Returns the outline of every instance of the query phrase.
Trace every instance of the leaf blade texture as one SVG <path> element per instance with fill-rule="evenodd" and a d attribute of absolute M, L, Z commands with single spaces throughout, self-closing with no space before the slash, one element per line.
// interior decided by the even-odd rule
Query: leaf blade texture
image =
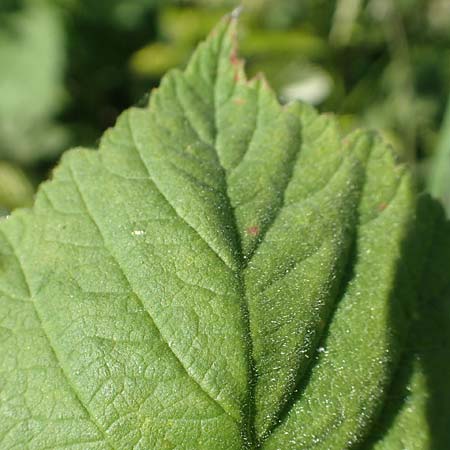
<path fill-rule="evenodd" d="M 0 285 L 2 388 L 0 395 L 0 441 L 3 447 L 122 449 L 202 449 L 355 448 L 368 439 L 391 385 L 408 332 L 414 293 L 401 278 L 400 265 L 415 213 L 415 196 L 410 175 L 375 134 L 358 131 L 343 139 L 334 119 L 301 104 L 280 105 L 262 76 L 248 81 L 235 49 L 236 17 L 224 19 L 194 54 L 186 70 L 169 72 L 145 108 L 127 110 L 102 139 L 98 151 L 78 149 L 65 154 L 51 181 L 41 186 L 33 210 L 17 212 L 0 224 Z"/>

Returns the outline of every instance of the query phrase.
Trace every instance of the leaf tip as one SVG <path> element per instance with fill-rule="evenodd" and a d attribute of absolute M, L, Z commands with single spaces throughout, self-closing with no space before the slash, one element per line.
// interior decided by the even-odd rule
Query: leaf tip
<path fill-rule="evenodd" d="M 244 9 L 244 6 L 241 4 L 235 8 L 230 14 L 230 18 L 233 20 L 238 20 L 241 15 Z"/>

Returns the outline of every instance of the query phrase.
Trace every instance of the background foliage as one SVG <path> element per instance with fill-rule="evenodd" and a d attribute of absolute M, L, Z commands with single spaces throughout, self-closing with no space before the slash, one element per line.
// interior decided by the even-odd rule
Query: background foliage
<path fill-rule="evenodd" d="M 36 184 L 46 178 L 62 152 L 74 145 L 95 146 L 102 132 L 114 123 L 118 114 L 133 103 L 138 105 L 167 69 L 183 65 L 198 41 L 205 36 L 217 19 L 239 3 L 231 0 L 165 1 L 151 0 L 1 0 L 0 5 L 0 183 L 0 215 L 31 203 Z M 315 105 L 322 111 L 337 112 L 343 128 L 348 131 L 359 126 L 378 127 L 397 150 L 400 157 L 415 166 L 421 184 L 443 199 L 450 212 L 450 108 L 447 103 L 450 86 L 450 3 L 446 0 L 250 0 L 242 2 L 245 8 L 241 28 L 241 46 L 250 74 L 264 71 L 283 101 L 299 99 Z"/>

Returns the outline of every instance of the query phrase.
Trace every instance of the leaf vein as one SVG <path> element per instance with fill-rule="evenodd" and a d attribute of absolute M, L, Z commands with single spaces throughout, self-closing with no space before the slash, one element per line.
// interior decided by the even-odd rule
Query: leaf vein
<path fill-rule="evenodd" d="M 112 450 L 114 447 L 111 443 L 108 436 L 102 428 L 86 405 L 82 401 L 80 396 L 77 390 L 71 381 L 60 359 L 57 354 L 56 350 L 50 337 L 44 326 L 44 322 L 33 299 L 31 288 L 29 283 L 21 260 L 14 251 L 14 247 L 8 237 L 0 227 L 0 232 L 13 251 L 13 254 L 17 262 L 27 289 L 29 300 L 23 299 L 31 304 L 32 304 L 42 331 L 49 345 L 50 350 L 54 357 L 63 376 L 66 380 L 69 387 L 73 393 L 77 401 L 99 431 L 102 435 L 105 442 Z"/>
<path fill-rule="evenodd" d="M 185 373 L 204 394 L 229 417 L 234 421 L 236 421 L 236 419 L 230 412 L 225 409 L 223 405 L 202 387 L 181 360 L 165 338 L 161 330 L 158 326 L 148 310 L 145 306 L 142 298 L 134 290 L 130 281 L 118 260 L 112 251 L 108 247 L 101 228 L 90 210 L 79 185 L 72 167 L 69 168 L 76 188 L 78 191 L 87 213 L 98 230 L 104 242 L 105 246 L 111 256 L 116 263 L 122 274 L 131 292 L 139 302 L 146 314 L 150 322 L 158 332 L 162 340 Z"/>

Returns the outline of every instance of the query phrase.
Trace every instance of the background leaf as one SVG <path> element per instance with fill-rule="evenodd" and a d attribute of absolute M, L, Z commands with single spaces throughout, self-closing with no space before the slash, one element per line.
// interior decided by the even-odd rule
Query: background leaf
<path fill-rule="evenodd" d="M 34 190 L 28 179 L 22 171 L 13 165 L 6 163 L 0 161 L 0 178 L 1 182 L 0 187 L 0 208 L 6 211 L 15 209 L 15 208 L 27 206 L 31 206 L 33 198 Z"/>
<path fill-rule="evenodd" d="M 0 96 L 2 100 L 0 106 L 0 158 L 10 160 L 29 165 L 37 161 L 55 157 L 67 143 L 66 131 L 54 122 L 54 116 L 62 108 L 64 97 L 63 79 L 65 59 L 65 38 L 60 16 L 54 8 L 41 1 L 25 1 L 20 9 L 5 14 L 2 18 L 3 25 L 0 34 L 0 59 L 2 67 L 0 74 Z"/>

